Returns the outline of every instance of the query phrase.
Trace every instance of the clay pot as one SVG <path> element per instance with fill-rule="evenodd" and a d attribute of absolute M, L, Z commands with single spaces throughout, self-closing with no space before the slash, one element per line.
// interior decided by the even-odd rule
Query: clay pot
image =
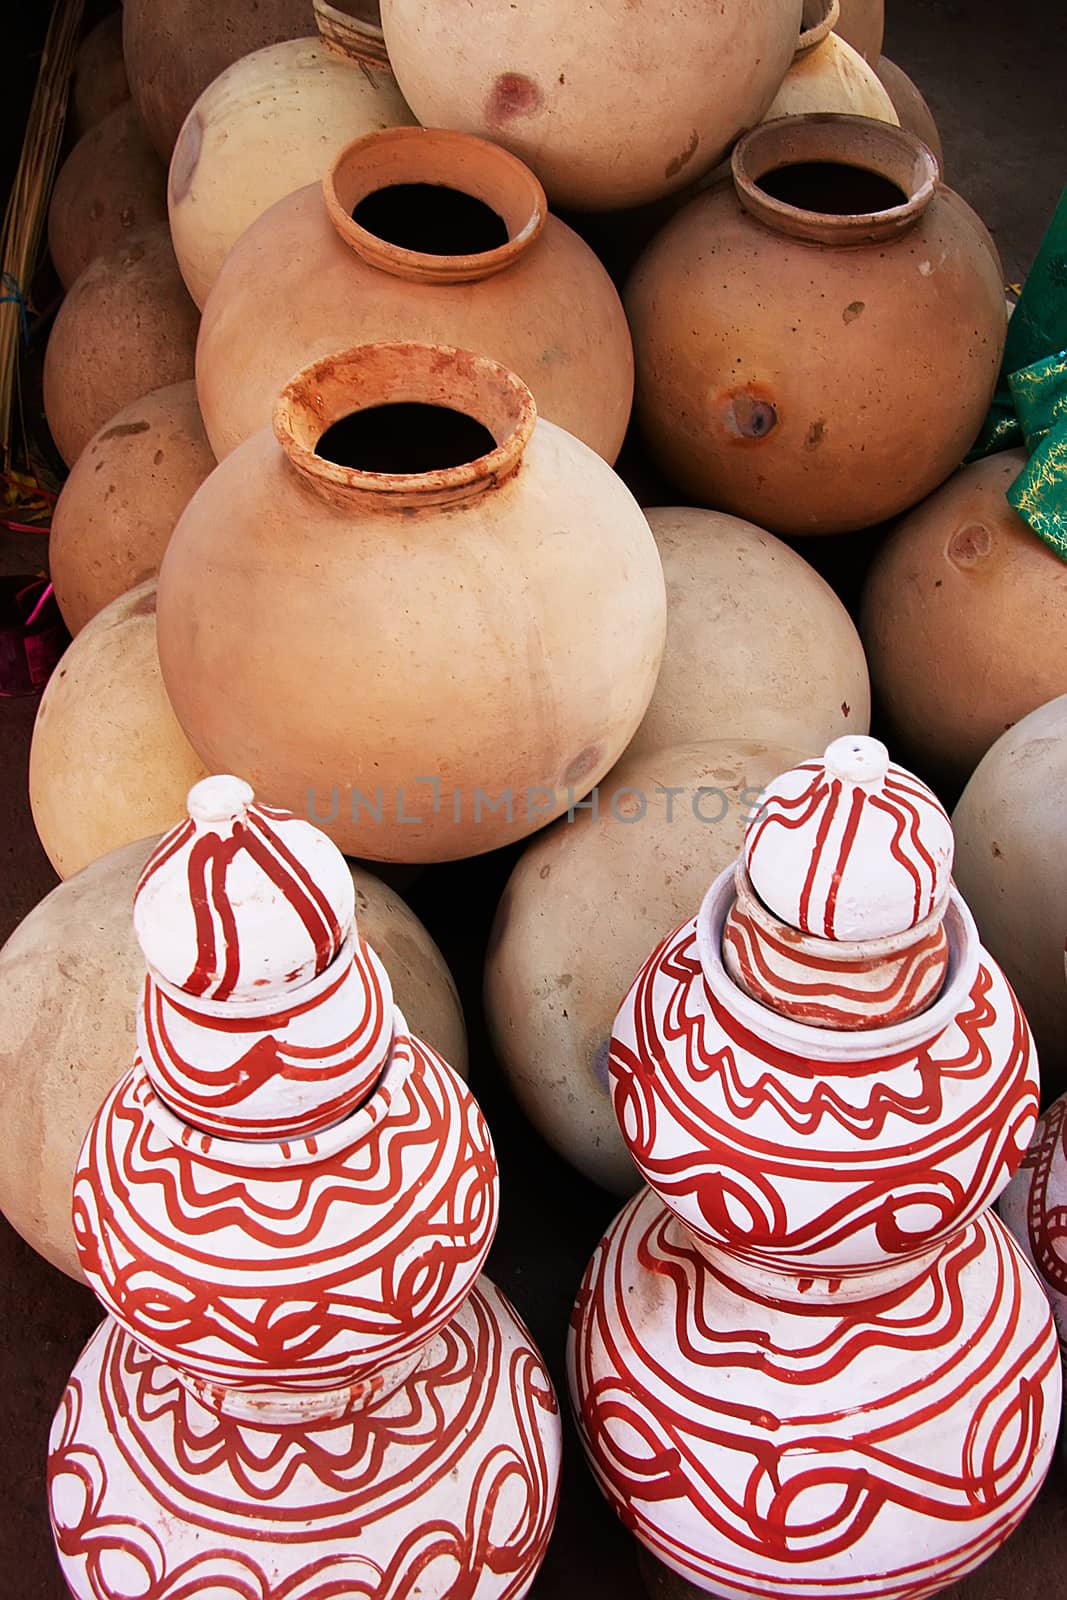
<path fill-rule="evenodd" d="M 877 75 L 889 95 L 897 114 L 900 125 L 920 138 L 934 152 L 940 171 L 944 175 L 944 159 L 942 142 L 930 107 L 914 82 L 900 67 L 883 55 L 877 59 Z"/>
<path fill-rule="evenodd" d="M 76 52 L 71 83 L 68 117 L 75 139 L 79 138 L 130 97 L 122 46 L 122 10 L 115 10 L 100 21 L 83 39 Z"/>
<path fill-rule="evenodd" d="M 996 739 L 1023 716 L 1067 689 L 1067 565 L 1017 515 L 1004 496 L 1027 462 L 1024 450 L 1001 453 L 967 466 L 905 518 L 883 546 L 867 579 L 861 624 L 874 686 L 901 746 L 925 769 L 957 785 L 964 782 Z"/>
<path fill-rule="evenodd" d="M 636 969 L 658 941 L 695 912 L 708 882 L 736 857 L 761 788 L 799 756 L 780 745 L 735 739 L 627 755 L 598 785 L 595 814 L 586 808 L 558 822 L 532 840 L 512 873 L 497 911 L 485 965 L 485 1006 L 494 1050 L 526 1115 L 553 1148 L 592 1181 L 621 1196 L 632 1193 L 642 1182 L 615 1119 L 606 1068 L 612 1022 Z"/>
<path fill-rule="evenodd" d="M 186 792 L 206 771 L 179 727 L 164 690 L 156 644 L 156 582 L 151 578 L 104 608 L 80 633 L 49 680 L 38 709 L 30 752 L 29 791 L 34 821 L 44 849 L 58 874 L 67 878 L 110 850 L 160 831 L 183 815 Z"/>
<path fill-rule="evenodd" d="M 72 286 L 55 319 L 46 350 L 43 377 L 44 408 L 54 443 L 69 467 L 95 433 L 129 403 L 150 391 L 194 376 L 197 313 L 180 277 L 165 224 L 132 233 L 116 250 L 93 260 Z"/>
<path fill-rule="evenodd" d="M 157 571 L 165 546 L 185 505 L 216 463 L 197 409 L 195 382 L 189 380 L 147 393 L 110 419 L 79 455 L 55 506 L 49 541 L 50 570 L 59 604 L 70 633 L 75 634 L 105 606 Z"/>
<path fill-rule="evenodd" d="M 819 574 L 786 545 L 754 525 L 717 512 L 675 507 L 646 510 L 663 566 L 667 592 L 667 642 L 660 674 L 645 716 L 627 751 L 630 756 L 697 740 L 754 739 L 801 750 L 819 750 L 845 731 L 868 732 L 870 713 L 870 694 L 862 643 L 843 605 Z"/>
<path fill-rule="evenodd" d="M 1067 1086 L 1067 989 L 1064 984 L 1063 959 L 1067 928 L 1067 834 L 1063 804 L 1067 775 L 1067 695 L 1062 695 L 1024 717 L 993 744 L 976 769 L 952 814 L 957 843 L 955 871 L 958 883 L 971 904 L 985 943 L 1003 966 L 1019 994 L 1036 1038 L 1040 1054 L 1043 1093 L 1047 1101 Z M 1026 623 L 1035 644 L 1041 643 L 1041 622 Z"/>
<path fill-rule="evenodd" d="M 124 56 L 131 94 L 148 135 L 162 158 L 168 161 L 183 122 L 200 93 L 234 61 L 265 46 L 307 34 L 310 18 L 309 0 L 234 0 L 222 7 L 214 0 L 124 0 L 122 29 Z"/>
<path fill-rule="evenodd" d="M 48 243 L 55 270 L 65 288 L 69 288 L 92 260 L 121 246 L 130 232 L 166 220 L 164 167 L 142 130 L 131 101 L 126 101 L 98 122 L 78 141 L 58 173 L 48 213 Z"/>
<path fill-rule="evenodd" d="M 402 92 L 421 123 L 475 133 L 504 145 L 533 166 L 554 204 L 588 210 L 632 207 L 679 189 L 714 166 L 744 129 L 758 121 L 772 100 L 793 55 L 800 23 L 801 0 L 723 0 L 713 11 L 701 3 L 674 7 L 666 21 L 660 8 L 612 0 L 593 8 L 557 3 L 533 30 L 525 11 L 508 0 L 485 0 L 477 7 L 441 7 L 435 0 L 383 0 L 381 11 L 386 43 Z"/>
<path fill-rule="evenodd" d="M 840 0 L 840 14 L 834 30 L 869 63 L 877 62 L 881 53 L 884 31 L 885 0 Z"/>
<path fill-rule="evenodd" d="M 414 121 L 394 82 L 379 28 L 370 27 L 318 0 L 317 11 L 322 37 L 287 40 L 239 59 L 202 93 L 183 125 L 171 162 L 168 195 L 171 232 L 181 271 L 193 300 L 202 307 L 229 249 L 252 222 L 283 196 L 321 179 L 324 152 L 371 132 Z"/>
<path fill-rule="evenodd" d="M 465 857 L 525 836 L 568 808 L 570 790 L 588 791 L 623 751 L 648 703 L 662 655 L 665 622 L 662 571 L 648 525 L 630 494 L 593 451 L 537 415 L 530 393 L 515 375 L 483 357 L 435 346 L 378 344 L 324 359 L 299 374 L 280 395 L 273 423 L 224 460 L 188 506 L 167 549 L 160 575 L 160 654 L 165 682 L 182 725 L 208 764 L 246 777 L 275 803 L 311 817 L 348 853 L 373 859 L 419 861 Z"/>
<path fill-rule="evenodd" d="M 887 91 L 862 55 L 834 31 L 837 22 L 841 0 L 804 0 L 800 39 L 794 59 L 763 120 L 768 121 L 781 116 L 823 112 L 852 114 L 898 124 L 899 118 Z"/>
<path fill-rule="evenodd" d="M 487 355 L 514 370 L 532 389 L 540 412 L 613 462 L 622 444 L 632 402 L 633 362 L 629 331 L 617 292 L 590 248 L 563 223 L 548 215 L 543 190 L 528 169 L 502 149 L 462 135 L 422 129 L 397 129 L 358 140 L 335 157 L 322 186 L 311 185 L 281 200 L 252 225 L 229 254 L 205 306 L 197 353 L 197 382 L 205 426 L 219 459 L 268 423 L 277 394 L 293 373 L 314 360 L 356 343 L 408 339 L 448 344 Z M 413 186 L 434 185 L 440 203 L 411 200 Z"/>
<path fill-rule="evenodd" d="M 1063 1358 L 1067 1364 L 1067 1236 L 1063 1224 L 1067 1199 L 1067 1096 L 1060 1096 L 1039 1121 L 1031 1147 L 1011 1183 L 1001 1196 L 996 1209 L 1044 1284 L 1053 1311 Z"/>
<path fill-rule="evenodd" d="M 970 448 L 993 394 L 1006 332 L 1003 287 L 994 245 L 968 206 L 938 184 L 934 158 L 914 136 L 888 124 L 852 117 L 814 116 L 768 122 L 742 138 L 732 157 L 733 181 L 697 197 L 655 239 L 637 266 L 626 295 L 638 369 L 637 410 L 659 466 L 694 498 L 791 535 L 842 532 L 873 525 L 907 508 L 942 482 Z"/>

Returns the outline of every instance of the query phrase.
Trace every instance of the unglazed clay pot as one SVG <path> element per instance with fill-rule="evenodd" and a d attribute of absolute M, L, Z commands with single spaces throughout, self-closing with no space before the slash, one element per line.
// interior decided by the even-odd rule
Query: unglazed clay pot
<path fill-rule="evenodd" d="M 75 58 L 71 86 L 68 114 L 75 138 L 79 138 L 130 97 L 122 46 L 122 10 L 115 10 L 92 28 L 79 45 Z"/>
<path fill-rule="evenodd" d="M 618 293 L 590 248 L 564 224 L 548 214 L 543 190 L 531 172 L 507 152 L 464 135 L 412 128 L 369 135 L 336 154 L 323 184 L 303 188 L 266 211 L 231 251 L 206 302 L 197 352 L 197 382 L 205 426 L 219 459 L 269 423 L 276 395 L 297 369 L 352 344 L 403 339 L 449 344 L 489 356 L 514 370 L 532 390 L 541 415 L 571 432 L 611 462 L 615 459 L 627 428 L 633 394 L 633 358 L 629 332 Z"/>
<path fill-rule="evenodd" d="M 877 76 L 887 91 L 897 113 L 900 125 L 915 134 L 933 151 L 943 176 L 944 160 L 942 142 L 930 108 L 915 83 L 900 67 L 883 55 L 877 61 Z"/>
<path fill-rule="evenodd" d="M 1063 695 L 1027 715 L 996 741 L 976 768 L 952 814 L 957 841 L 956 874 L 961 890 L 970 902 L 985 942 L 1004 968 L 1023 1001 L 1039 1046 L 1046 1099 L 1067 1088 L 1067 992 L 1063 980 L 1063 954 L 1067 931 L 1067 822 L 1062 801 L 1067 784 L 1067 695 Z"/>
<path fill-rule="evenodd" d="M 168 196 L 171 233 L 179 265 L 193 300 L 202 307 L 230 248 L 250 224 L 280 198 L 321 179 L 325 158 L 341 144 L 371 132 L 415 121 L 393 80 L 380 29 L 316 0 L 321 37 L 288 40 L 239 59 L 202 93 L 185 122 L 171 161 Z"/>
<path fill-rule="evenodd" d="M 881 51 L 884 34 L 884 22 L 885 0 L 840 0 L 840 14 L 835 26 L 836 32 L 870 63 L 878 61 Z"/>
<path fill-rule="evenodd" d="M 123 0 L 123 48 L 131 95 L 148 134 L 162 158 L 168 161 L 183 122 L 200 93 L 234 61 L 265 46 L 307 34 L 311 18 L 310 0 L 231 0 L 223 7 L 214 0 Z"/>
<path fill-rule="evenodd" d="M 543 827 L 602 777 L 632 738 L 652 692 L 663 650 L 665 607 L 662 572 L 649 526 L 629 492 L 594 452 L 537 414 L 530 392 L 516 376 L 486 358 L 438 346 L 381 343 L 327 358 L 302 371 L 280 395 L 273 422 L 224 460 L 187 506 L 166 552 L 160 575 L 159 645 L 163 676 L 179 719 L 206 763 L 238 772 L 278 803 L 316 820 L 350 854 L 381 860 L 428 861 L 477 855 Z"/>
<path fill-rule="evenodd" d="M 847 113 L 899 124 L 899 119 L 890 97 L 874 71 L 862 55 L 834 31 L 839 16 L 839 0 L 804 0 L 800 39 L 794 59 L 763 120 L 768 121 L 782 116 L 821 112 Z"/>
<path fill-rule="evenodd" d="M 153 577 L 106 606 L 79 634 L 51 676 L 38 709 L 30 752 L 29 791 L 34 821 L 44 849 L 59 876 L 67 878 L 110 850 L 160 831 L 182 814 L 185 793 L 206 771 L 175 718 L 163 686 L 156 643 L 156 581 Z"/>
<path fill-rule="evenodd" d="M 44 408 L 54 443 L 69 467 L 95 433 L 128 404 L 151 390 L 194 377 L 198 315 L 181 279 L 165 224 L 133 232 L 117 249 L 92 261 L 72 286 L 55 319 L 46 349 L 43 377 Z"/>
<path fill-rule="evenodd" d="M 962 784 L 997 738 L 1020 718 L 1067 689 L 1067 564 L 1020 519 L 1004 496 L 1027 462 L 1025 450 L 1000 453 L 967 466 L 902 521 L 879 552 L 866 583 L 861 624 L 874 686 L 902 748 L 926 770 Z"/>
<path fill-rule="evenodd" d="M 611 1024 L 635 970 L 650 948 L 695 912 L 708 882 L 736 857 L 762 787 L 799 755 L 781 746 L 735 739 L 626 755 L 572 819 L 564 817 L 532 840 L 512 873 L 497 912 L 485 963 L 485 1008 L 495 1052 L 525 1113 L 547 1142 L 588 1178 L 622 1197 L 642 1182 L 614 1117 L 607 1068 Z"/>
<path fill-rule="evenodd" d="M 819 750 L 839 734 L 869 730 L 870 698 L 866 663 L 857 631 L 839 599 L 818 573 L 784 543 L 752 524 L 718 512 L 672 506 L 646 510 L 663 566 L 667 592 L 667 645 L 653 697 L 628 750 L 629 756 L 692 741 L 753 738 L 799 750 Z"/>
<path fill-rule="evenodd" d="M 636 409 L 659 467 L 694 498 L 789 534 L 833 533 L 869 526 L 905 509 L 938 486 L 969 450 L 992 397 L 1006 332 L 1003 284 L 994 245 L 968 206 L 938 184 L 935 159 L 916 137 L 886 123 L 851 117 L 780 118 L 746 134 L 732 153 L 733 181 L 696 197 L 653 241 L 636 268 L 626 294 L 638 371 Z"/>
<path fill-rule="evenodd" d="M 55 270 L 65 288 L 69 288 L 94 258 L 119 248 L 131 231 L 167 221 L 164 166 L 143 131 L 129 99 L 99 121 L 79 140 L 59 170 L 48 212 L 48 243 Z"/>
<path fill-rule="evenodd" d="M 80 454 L 62 490 L 54 512 L 49 541 L 50 572 L 61 611 L 70 633 L 75 634 L 102 608 L 157 571 L 164 549 L 183 508 L 216 463 L 197 406 L 195 384 L 192 379 L 147 393 L 110 419 Z"/>
<path fill-rule="evenodd" d="M 713 9 L 697 0 L 672 5 L 668 18 L 655 6 L 634 5 L 631 0 L 606 0 L 594 8 L 551 4 L 532 29 L 528 14 L 509 0 L 483 0 L 479 6 L 442 6 L 435 0 L 383 0 L 381 11 L 386 43 L 401 89 L 421 123 L 472 132 L 506 145 L 535 169 L 554 204 L 588 210 L 631 207 L 680 189 L 716 164 L 743 129 L 758 121 L 772 100 L 793 55 L 800 23 L 801 0 L 725 0 Z"/>

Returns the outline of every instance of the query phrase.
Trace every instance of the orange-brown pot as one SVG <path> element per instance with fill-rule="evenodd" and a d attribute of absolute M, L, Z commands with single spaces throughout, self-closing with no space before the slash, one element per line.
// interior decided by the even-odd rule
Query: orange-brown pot
<path fill-rule="evenodd" d="M 514 370 L 532 390 L 540 412 L 613 462 L 622 444 L 632 403 L 633 359 L 629 331 L 618 294 L 592 250 L 566 225 L 548 214 L 543 189 L 530 171 L 506 151 L 466 135 L 404 127 L 358 139 L 335 158 L 323 185 L 305 187 L 270 208 L 230 251 L 205 306 L 197 352 L 197 384 L 205 426 L 219 459 L 269 422 L 275 397 L 294 372 L 316 359 L 355 343 L 404 339 L 440 342 L 485 354 Z M 424 197 L 411 199 L 413 185 L 433 185 L 443 198 L 443 214 L 435 218 Z"/>
<path fill-rule="evenodd" d="M 76 144 L 58 173 L 48 213 L 48 244 L 56 272 L 65 288 L 69 288 L 92 260 L 121 246 L 131 231 L 166 221 L 165 184 L 166 176 L 163 164 L 145 135 L 129 99 L 96 123 Z"/>
<path fill-rule="evenodd" d="M 840 0 L 840 14 L 835 30 L 870 63 L 876 63 L 881 53 L 885 23 L 885 0 Z"/>
<path fill-rule="evenodd" d="M 117 250 L 93 260 L 72 286 L 56 317 L 46 349 L 43 378 L 44 408 L 54 442 L 67 465 L 71 467 L 91 437 L 125 406 L 151 390 L 194 377 L 197 312 L 183 285 L 165 224 L 134 232 Z"/>
<path fill-rule="evenodd" d="M 883 55 L 877 61 L 877 75 L 890 97 L 902 127 L 915 134 L 932 150 L 944 176 L 944 156 L 941 138 L 930 107 L 915 83 L 899 66 Z"/>
<path fill-rule="evenodd" d="M 1017 515 L 1004 496 L 1026 462 L 1025 452 L 1013 449 L 967 466 L 903 520 L 883 547 L 869 575 L 864 596 L 862 626 L 874 684 L 902 748 L 928 772 L 964 782 L 996 739 L 1020 718 L 1067 689 L 1067 565 Z"/>
<path fill-rule="evenodd" d="M 75 634 L 105 606 L 157 571 L 166 544 L 185 505 L 216 463 L 201 422 L 192 379 L 147 393 L 109 420 L 80 454 L 61 492 L 54 512 L 49 541 L 50 572 L 61 611 L 70 633 Z"/>
<path fill-rule="evenodd" d="M 281 395 L 273 421 L 222 462 L 186 508 L 163 559 L 159 592 L 159 648 L 164 679 L 178 717 L 205 763 L 244 776 L 273 803 L 313 818 L 347 853 L 380 860 L 428 861 L 478 854 L 534 832 L 590 788 L 627 746 L 652 693 L 663 649 L 665 601 L 661 565 L 647 522 L 624 485 L 593 451 L 537 415 L 530 393 L 514 374 L 478 355 L 434 346 L 377 344 L 325 359 L 299 374 Z"/>
<path fill-rule="evenodd" d="M 122 10 L 116 10 L 99 22 L 83 39 L 76 53 L 71 83 L 69 110 L 70 126 L 75 138 L 79 138 L 92 127 L 129 98 L 130 94 L 122 48 Z"/>
<path fill-rule="evenodd" d="M 823 534 L 864 528 L 901 512 L 938 486 L 964 458 L 986 413 L 998 374 L 1006 330 L 1005 294 L 994 244 L 969 207 L 938 183 L 936 161 L 915 136 L 883 122 L 843 116 L 807 116 L 767 122 L 738 142 L 731 180 L 692 201 L 650 245 L 635 270 L 626 294 L 636 353 L 638 414 L 657 462 L 691 497 L 784 534 Z"/>

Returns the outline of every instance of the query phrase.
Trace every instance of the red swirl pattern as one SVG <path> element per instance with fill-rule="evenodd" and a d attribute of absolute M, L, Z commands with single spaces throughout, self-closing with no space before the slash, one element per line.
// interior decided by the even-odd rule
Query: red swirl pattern
<path fill-rule="evenodd" d="M 1052 1104 L 1038 1123 L 1029 1152 L 998 1205 L 999 1212 L 1039 1274 L 1051 1301 L 1065 1358 L 1067 1362 L 1067 1095 Z"/>
<path fill-rule="evenodd" d="M 89 1131 L 75 1178 L 73 1221 L 82 1264 L 92 1287 L 120 1324 L 162 1358 L 212 1383 L 235 1387 L 332 1389 L 353 1383 L 412 1354 L 455 1314 L 477 1278 L 495 1232 L 498 1206 L 497 1168 L 488 1127 L 467 1088 L 433 1051 L 416 1040 L 401 1035 L 394 1055 L 410 1057 L 410 1071 L 393 1094 L 380 1090 L 358 1115 L 361 1134 L 331 1154 L 318 1154 L 326 1136 L 272 1147 L 269 1164 L 245 1165 L 241 1148 L 176 1123 L 180 1137 L 161 1119 L 152 1087 L 140 1067 L 116 1084 Z"/>
<path fill-rule="evenodd" d="M 873 1274 L 863 1293 L 842 1305 L 782 1303 L 774 1274 L 766 1273 L 763 1293 L 733 1282 L 728 1258 L 703 1254 L 655 1196 L 645 1190 L 624 1208 L 598 1247 L 578 1294 L 569 1349 L 570 1384 L 583 1444 L 599 1484 L 623 1522 L 668 1566 L 727 1600 L 777 1600 L 790 1595 L 917 1600 L 961 1578 L 1005 1539 L 1035 1496 L 1052 1457 L 1060 1403 L 1059 1363 L 1051 1318 L 1039 1287 L 999 1222 L 988 1215 L 956 1233 L 934 1257 L 908 1271 Z"/>
<path fill-rule="evenodd" d="M 1028 1145 L 1039 1107 L 1033 1040 L 1014 995 L 996 965 L 984 958 L 967 1001 L 947 1028 L 928 1043 L 877 1060 L 815 1060 L 777 1048 L 744 1028 L 707 987 L 699 959 L 693 920 L 665 939 L 639 973 L 615 1021 L 610 1058 L 614 1109 L 626 1140 L 645 1179 L 698 1237 L 748 1260 L 790 1272 L 847 1275 L 922 1252 L 979 1214 L 1005 1186 Z"/>
<path fill-rule="evenodd" d="M 53 1423 L 49 1462 L 50 1505 L 59 1559 L 74 1594 L 100 1600 L 193 1600 L 208 1594 L 234 1600 L 408 1600 L 415 1594 L 462 1600 L 519 1600 L 529 1587 L 546 1548 L 556 1510 L 561 1446 L 558 1407 L 550 1379 L 521 1322 L 495 1286 L 483 1279 L 451 1322 L 433 1338 L 416 1373 L 401 1388 L 339 1422 L 268 1428 L 222 1418 L 192 1398 L 174 1373 L 109 1321 L 98 1331 L 78 1362 Z"/>

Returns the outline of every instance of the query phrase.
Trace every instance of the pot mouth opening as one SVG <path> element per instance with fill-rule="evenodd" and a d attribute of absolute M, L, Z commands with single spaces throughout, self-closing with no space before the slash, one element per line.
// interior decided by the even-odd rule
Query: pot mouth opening
<path fill-rule="evenodd" d="M 315 445 L 315 453 L 323 459 L 362 472 L 408 476 L 465 466 L 492 452 L 498 443 L 487 427 L 469 414 L 450 407 L 417 401 L 399 401 L 369 407 L 348 413 L 330 424 Z"/>
<path fill-rule="evenodd" d="M 870 168 L 841 161 L 795 161 L 772 169 L 756 180 L 761 192 L 790 207 L 827 216 L 864 216 L 882 213 L 904 205 L 909 197 L 897 182 Z"/>
<path fill-rule="evenodd" d="M 806 53 L 827 38 L 837 25 L 840 15 L 840 0 L 803 0 L 800 31 L 797 49 L 798 54 Z"/>
<path fill-rule="evenodd" d="M 458 283 L 481 280 L 511 266 L 539 237 L 548 216 L 545 194 L 535 175 L 514 155 L 469 134 L 405 126 L 369 134 L 342 149 L 324 178 L 323 191 L 329 217 L 342 240 L 368 263 L 394 275 L 425 282 Z"/>

